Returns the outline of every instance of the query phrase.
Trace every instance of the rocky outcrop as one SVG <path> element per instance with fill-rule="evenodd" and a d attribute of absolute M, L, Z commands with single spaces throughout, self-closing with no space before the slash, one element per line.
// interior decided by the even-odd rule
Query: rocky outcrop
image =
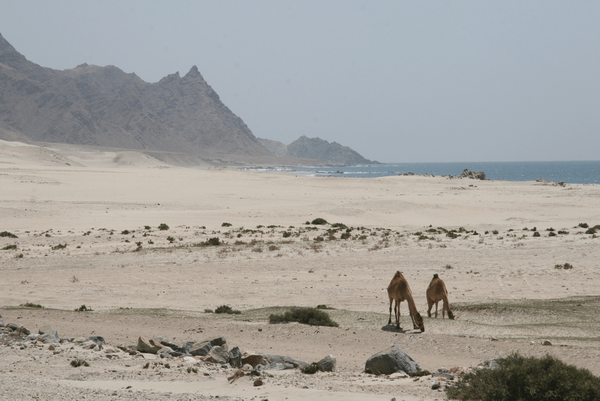
<path fill-rule="evenodd" d="M 462 173 L 457 177 L 460 178 L 468 178 L 472 179 L 485 180 L 486 176 L 484 172 L 473 172 L 467 169 L 464 169 Z"/>
<path fill-rule="evenodd" d="M 347 146 L 343 146 L 336 142 L 331 142 L 318 138 L 310 138 L 303 136 L 298 139 L 289 145 L 286 145 L 278 141 L 258 138 L 259 140 L 269 151 L 278 156 L 311 159 L 316 159 L 326 164 L 336 166 L 347 166 L 363 164 L 380 164 L 376 161 L 372 161 L 364 158 L 358 153 Z"/>

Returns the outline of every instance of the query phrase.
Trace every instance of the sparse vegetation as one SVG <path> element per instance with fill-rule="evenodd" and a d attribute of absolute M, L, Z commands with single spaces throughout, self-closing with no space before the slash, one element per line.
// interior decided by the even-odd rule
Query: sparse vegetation
<path fill-rule="evenodd" d="M 283 314 L 271 314 L 269 317 L 269 323 L 275 324 L 279 323 L 296 322 L 316 326 L 323 326 L 338 327 L 338 323 L 332 321 L 328 313 L 316 308 L 306 307 L 308 308 L 292 308 Z"/>
<path fill-rule="evenodd" d="M 75 359 L 70 362 L 71 366 L 76 367 L 84 366 L 85 367 L 89 367 L 90 365 L 88 362 L 82 359 Z"/>
<path fill-rule="evenodd" d="M 36 304 L 28 302 L 24 304 L 19 305 L 22 307 L 31 308 L 39 309 L 43 309 L 44 308 L 43 306 L 39 304 Z"/>
<path fill-rule="evenodd" d="M 217 237 L 212 237 L 214 238 L 209 238 L 205 243 L 206 245 L 213 246 L 219 246 L 221 243 L 219 238 Z"/>
<path fill-rule="evenodd" d="M 226 305 L 222 305 L 215 309 L 214 313 L 221 314 L 223 313 L 228 314 L 241 314 L 241 311 L 232 309 L 232 308 Z"/>
<path fill-rule="evenodd" d="M 19 237 L 12 233 L 7 231 L 2 231 L 4 232 L 0 232 L 0 237 L 17 238 Z"/>
<path fill-rule="evenodd" d="M 224 227 L 231 227 L 232 225 L 232 224 L 227 222 L 223 222 L 221 226 Z"/>
<path fill-rule="evenodd" d="M 81 312 L 85 312 L 92 311 L 94 310 L 90 307 L 86 307 L 86 305 L 82 305 L 78 308 L 74 309 L 74 311 Z"/>
<path fill-rule="evenodd" d="M 310 223 L 313 225 L 325 225 L 329 223 L 324 219 L 322 218 L 316 218 Z"/>
<path fill-rule="evenodd" d="M 67 246 L 66 242 L 65 244 L 59 244 L 55 246 L 52 246 L 51 249 L 54 250 L 58 250 L 63 249 L 67 247 Z"/>
<path fill-rule="evenodd" d="M 15 250 L 17 249 L 17 245 L 13 245 L 15 244 L 11 245 L 8 245 L 2 248 L 2 250 Z"/>
<path fill-rule="evenodd" d="M 464 375 L 454 386 L 447 388 L 447 394 L 450 399 L 467 400 L 497 401 L 522 400 L 539 400 L 590 401 L 600 399 L 600 378 L 594 376 L 587 370 L 568 365 L 549 355 L 542 358 L 530 357 L 525 357 L 516 353 L 497 361 L 500 367 L 496 369 L 483 369 Z"/>
<path fill-rule="evenodd" d="M 163 223 L 161 223 L 158 227 L 158 229 L 163 231 L 168 230 L 169 230 L 169 226 L 167 224 Z"/>

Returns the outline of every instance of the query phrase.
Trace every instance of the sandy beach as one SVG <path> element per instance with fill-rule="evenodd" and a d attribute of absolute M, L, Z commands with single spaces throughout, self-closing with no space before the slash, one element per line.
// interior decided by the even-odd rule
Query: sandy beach
<path fill-rule="evenodd" d="M 66 146 L 45 148 L 0 140 L 0 231 L 15 235 L 0 237 L 0 314 L 5 324 L 14 323 L 35 332 L 50 323 L 63 338 L 103 336 L 117 357 L 68 343 L 56 352 L 45 345 L 0 345 L 0 399 L 11 399 L 17 391 L 26 399 L 79 399 L 209 399 L 216 396 L 234 399 L 446 400 L 444 392 L 432 389 L 433 377 L 376 376 L 363 373 L 366 359 L 396 343 L 423 368 L 435 373 L 440 368 L 467 368 L 517 351 L 526 355 L 552 355 L 600 376 L 598 329 L 600 239 L 587 230 L 600 223 L 600 185 L 449 179 L 445 177 L 317 178 L 295 174 L 208 167 L 186 168 L 172 166 L 137 152 L 97 151 Z M 248 376 L 231 383 L 226 379 L 236 370 L 173 358 L 168 369 L 156 355 L 130 355 L 117 349 L 157 335 L 179 342 L 209 340 L 223 335 L 231 348 L 238 346 L 242 351 L 286 355 L 311 363 L 331 354 L 337 359 L 336 371 L 306 376 L 297 370 L 273 371 L 258 388 Z M 413 331 L 405 302 L 401 305 L 402 332 L 387 329 L 389 303 L 386 289 L 396 270 L 403 272 L 411 287 L 417 308 L 424 318 L 425 332 Z M 340 327 L 320 327 L 297 324 L 269 324 L 268 316 L 286 307 L 328 305 L 330 315 Z M 455 320 L 427 317 L 426 289 L 434 273 L 446 282 Z M 243 312 L 238 315 L 207 313 L 222 304 Z M 72 368 L 69 362 L 77 356 L 89 360 L 91 367 Z M 327 225 L 305 224 L 317 218 L 326 219 Z M 83 305 L 93 309 L 90 313 L 73 311 Z M 219 238 L 219 246 L 205 245 L 212 238 Z M 187 373 L 189 366 L 198 366 L 199 373 Z M 21 307 L 27 303 L 44 306 L 40 308 Z"/>

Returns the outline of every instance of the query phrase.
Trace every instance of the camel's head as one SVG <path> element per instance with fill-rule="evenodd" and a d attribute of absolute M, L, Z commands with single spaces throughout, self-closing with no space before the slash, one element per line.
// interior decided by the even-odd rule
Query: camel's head
<path fill-rule="evenodd" d="M 435 279 L 439 278 L 438 274 L 434 274 L 433 277 L 433 279 Z"/>
<path fill-rule="evenodd" d="M 418 327 L 421 331 L 422 332 L 424 332 L 425 331 L 423 318 L 422 317 L 419 312 L 416 312 L 416 315 L 415 320 Z"/>
<path fill-rule="evenodd" d="M 448 310 L 448 315 L 449 319 L 454 320 L 455 317 L 452 311 Z"/>

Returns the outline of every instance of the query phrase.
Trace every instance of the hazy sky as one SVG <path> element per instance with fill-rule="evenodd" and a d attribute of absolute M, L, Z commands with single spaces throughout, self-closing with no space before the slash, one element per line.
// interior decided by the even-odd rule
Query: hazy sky
<path fill-rule="evenodd" d="M 204 1 L 150 0 L 54 1 L 2 0 L 0 7 L 0 33 L 28 59 L 43 66 L 58 69 L 72 68 L 80 64 L 114 65 L 151 83 L 177 71 L 183 76 L 194 64 L 228 107 L 245 121 L 256 136 L 290 143 L 302 135 L 335 141 L 354 149 L 367 158 L 384 162 L 600 160 L 600 1 L 446 1 L 300 0 Z"/>

